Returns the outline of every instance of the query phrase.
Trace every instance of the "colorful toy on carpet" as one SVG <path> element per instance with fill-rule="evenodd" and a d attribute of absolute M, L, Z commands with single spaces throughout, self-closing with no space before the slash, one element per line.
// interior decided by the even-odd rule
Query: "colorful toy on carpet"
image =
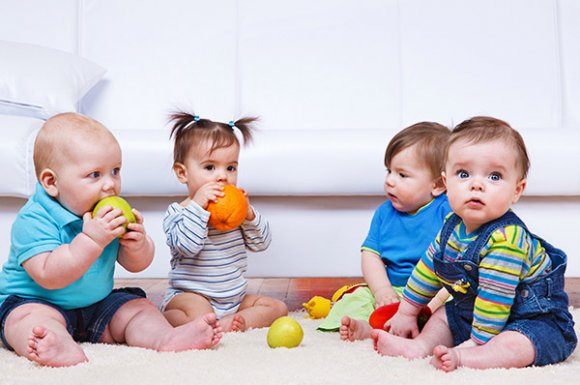
<path fill-rule="evenodd" d="M 333 304 L 342 298 L 346 294 L 352 293 L 358 288 L 367 285 L 363 283 L 358 283 L 356 284 L 344 285 L 336 291 L 333 295 L 331 300 L 324 297 L 318 295 L 313 297 L 307 302 L 301 305 L 305 308 L 309 315 L 308 317 L 312 319 L 317 319 L 324 318 L 328 315 Z"/>
<path fill-rule="evenodd" d="M 368 285 L 365 283 L 358 283 L 354 284 L 351 284 L 345 285 L 338 289 L 333 295 L 331 301 L 334 303 L 338 301 L 346 294 L 352 293 L 353 292 L 357 289 L 361 287 L 365 287 Z"/>
<path fill-rule="evenodd" d="M 385 323 L 395 315 L 399 307 L 400 302 L 382 306 L 376 309 L 371 315 L 369 319 L 369 323 L 373 329 L 383 329 Z M 425 306 L 421 309 L 418 318 L 418 324 L 419 330 L 421 330 L 431 315 L 431 311 L 429 307 Z"/>
<path fill-rule="evenodd" d="M 307 311 L 309 315 L 309 318 L 314 319 L 324 318 L 329 314 L 331 306 L 331 302 L 329 299 L 319 296 L 313 296 L 308 302 L 301 304 Z"/>

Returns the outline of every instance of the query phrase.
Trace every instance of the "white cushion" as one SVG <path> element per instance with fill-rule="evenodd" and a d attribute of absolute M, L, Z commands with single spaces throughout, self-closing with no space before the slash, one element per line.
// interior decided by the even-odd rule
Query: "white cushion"
<path fill-rule="evenodd" d="M 4 114 L 29 116 L 44 119 L 59 113 L 73 111 L 78 111 L 78 104 L 81 98 L 102 78 L 105 72 L 104 68 L 92 62 L 77 55 L 50 48 L 29 44 L 4 41 L 0 41 L 0 107 L 0 113 Z"/>
<path fill-rule="evenodd" d="M 385 169 L 383 162 L 384 152 L 388 141 L 395 132 L 374 130 L 334 130 L 330 141 L 327 130 L 314 131 L 296 130 L 278 130 L 259 132 L 255 138 L 255 143 L 241 149 L 238 185 L 254 196 L 297 195 L 382 195 Z M 127 129 L 114 131 L 123 151 L 122 184 L 123 194 L 127 196 L 185 196 L 187 192 L 186 186 L 177 181 L 172 170 L 172 142 L 169 138 L 169 130 L 131 130 Z"/>
<path fill-rule="evenodd" d="M 526 144 L 531 164 L 529 172 L 527 185 L 524 195 L 537 196 L 569 196 L 580 195 L 580 129 L 574 130 L 553 130 L 549 133 L 545 131 L 535 131 L 521 132 Z"/>
<path fill-rule="evenodd" d="M 0 136 L 2 139 L 0 142 L 0 174 L 2 177 L 2 183 L 0 183 L 0 196 L 10 196 L 27 197 L 33 192 L 36 179 L 32 157 L 34 141 L 37 132 L 45 121 L 40 119 L 18 116 L 6 116 L 0 115 Z"/>

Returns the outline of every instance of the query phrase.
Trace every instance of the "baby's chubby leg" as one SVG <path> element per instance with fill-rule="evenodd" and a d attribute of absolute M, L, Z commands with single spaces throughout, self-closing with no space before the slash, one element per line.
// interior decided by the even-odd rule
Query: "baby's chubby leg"
<path fill-rule="evenodd" d="M 229 316 L 223 318 L 224 331 L 244 331 L 253 328 L 267 327 L 271 325 L 274 320 L 288 314 L 288 309 L 285 303 L 277 299 L 271 297 L 249 294 L 244 297 L 236 314 Z"/>
<path fill-rule="evenodd" d="M 476 345 L 470 340 L 452 349 L 444 346 L 438 346 L 434 349 L 431 364 L 438 369 L 448 372 L 456 369 L 462 366 L 466 367 L 483 369 L 492 368 L 522 368 L 530 365 L 534 362 L 535 356 L 535 348 L 529 339 L 524 335 L 514 331 L 507 331 L 501 333 L 482 345 Z"/>
<path fill-rule="evenodd" d="M 207 298 L 195 293 L 186 292 L 175 295 L 166 306 L 163 314 L 170 324 L 175 327 L 183 325 L 203 315 L 213 312 L 213 308 Z"/>
<path fill-rule="evenodd" d="M 130 346 L 137 346 L 162 351 L 181 351 L 193 349 L 204 349 L 214 347 L 220 340 L 223 333 L 214 313 L 210 313 L 200 316 L 189 322 L 174 328 L 157 309 L 153 303 L 144 298 L 131 300 L 120 307 L 111 320 L 103 337 L 103 341 L 110 337 L 115 343 L 125 343 Z"/>
<path fill-rule="evenodd" d="M 57 367 L 77 365 L 88 360 L 82 349 L 73 339 L 66 327 L 66 322 L 61 313 L 55 309 L 45 305 L 36 303 L 29 303 L 16 307 L 7 317 L 4 330 L 6 340 L 19 356 L 23 356 L 42 365 Z"/>

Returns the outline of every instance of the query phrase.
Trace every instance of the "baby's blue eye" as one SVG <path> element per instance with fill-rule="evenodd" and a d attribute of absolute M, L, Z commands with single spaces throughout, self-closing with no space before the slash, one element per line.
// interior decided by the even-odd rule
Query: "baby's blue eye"
<path fill-rule="evenodd" d="M 120 173 L 120 168 L 114 168 L 112 172 L 113 177 L 114 176 L 118 176 Z"/>
<path fill-rule="evenodd" d="M 237 167 L 235 166 L 229 166 L 227 169 L 228 171 L 233 172 L 237 170 Z"/>
<path fill-rule="evenodd" d="M 464 170 L 461 170 L 457 172 L 457 176 L 461 179 L 465 179 L 469 177 L 469 173 L 468 172 Z"/>
<path fill-rule="evenodd" d="M 497 173 L 492 173 L 489 177 L 490 180 L 495 181 L 500 181 L 502 178 L 501 174 Z"/>
<path fill-rule="evenodd" d="M 101 173 L 97 171 L 96 171 L 89 173 L 89 177 L 94 178 L 99 178 L 101 175 Z"/>
<path fill-rule="evenodd" d="M 215 166 L 213 165 L 207 165 L 203 168 L 206 170 L 211 171 L 215 169 Z"/>

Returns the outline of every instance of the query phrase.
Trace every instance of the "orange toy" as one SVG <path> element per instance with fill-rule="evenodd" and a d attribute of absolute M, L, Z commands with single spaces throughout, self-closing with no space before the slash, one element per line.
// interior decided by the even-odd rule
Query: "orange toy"
<path fill-rule="evenodd" d="M 210 212 L 209 225 L 221 231 L 225 231 L 233 229 L 241 225 L 247 215 L 248 203 L 244 193 L 234 185 L 224 185 L 224 197 L 218 197 L 217 202 L 209 202 L 207 209 Z"/>

